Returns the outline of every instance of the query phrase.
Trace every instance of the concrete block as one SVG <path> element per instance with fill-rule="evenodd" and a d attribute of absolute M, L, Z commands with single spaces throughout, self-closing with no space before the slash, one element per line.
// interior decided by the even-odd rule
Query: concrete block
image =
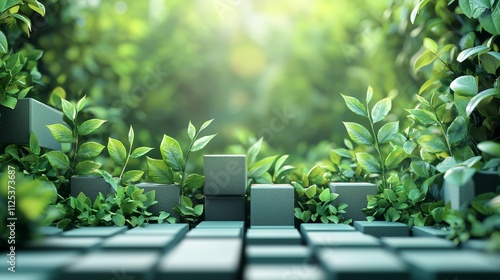
<path fill-rule="evenodd" d="M 355 228 L 349 225 L 345 224 L 334 224 L 306 223 L 302 223 L 300 226 L 300 231 L 303 235 L 307 231 L 355 231 Z"/>
<path fill-rule="evenodd" d="M 171 249 L 172 247 L 176 245 L 177 237 L 174 235 L 149 235 L 145 236 L 135 235 L 117 235 L 107 239 L 102 243 L 101 248 L 105 249 L 122 250 L 128 250 L 126 251 L 135 250 L 158 250 L 162 251 Z"/>
<path fill-rule="evenodd" d="M 100 192 L 106 197 L 109 193 L 113 193 L 115 192 L 111 185 L 106 182 L 103 177 L 93 176 L 71 176 L 70 195 L 76 197 L 82 192 L 88 197 L 94 202 Z"/>
<path fill-rule="evenodd" d="M 305 264 L 277 264 L 273 265 L 257 264 L 251 264 L 247 265 L 244 270 L 243 280 L 266 280 L 289 279 L 314 280 L 324 280 L 328 279 L 322 269 L 316 265 L 303 263 Z"/>
<path fill-rule="evenodd" d="M 15 109 L 11 109 L 0 105 L 0 143 L 11 144 L 28 144 L 31 131 L 37 136 L 39 146 L 45 148 L 56 150 L 61 150 L 61 144 L 54 139 L 47 126 L 53 124 L 66 124 L 63 120 L 63 113 L 34 99 L 28 98 L 19 99 Z"/>
<path fill-rule="evenodd" d="M 450 250 L 455 249 L 452 241 L 434 237 L 382 237 L 381 240 L 383 244 L 387 247 L 391 249 L 398 250 L 433 250 L 431 249 Z"/>
<path fill-rule="evenodd" d="M 371 279 L 398 280 L 409 279 L 409 272 L 405 263 L 401 261 L 398 256 L 380 248 L 344 248 L 338 249 L 324 248 L 317 251 L 317 257 L 321 266 L 326 270 L 331 279 L 336 279 L 340 280 L 349 279 Z"/>
<path fill-rule="evenodd" d="M 61 279 L 84 280 L 90 279 L 95 280 L 126 279 L 151 279 L 154 275 L 154 268 L 157 262 L 159 255 L 157 252 L 149 251 L 144 252 L 133 250 L 129 251 L 118 251 L 114 252 L 110 251 L 101 251 L 87 254 L 72 265 L 68 267 L 62 272 Z"/>
<path fill-rule="evenodd" d="M 360 211 L 366 207 L 368 202 L 367 197 L 369 195 L 377 195 L 377 187 L 375 184 L 367 183 L 361 183 L 356 182 L 352 183 L 340 183 L 336 182 L 334 183 L 330 183 L 330 192 L 340 194 L 335 201 L 335 205 L 339 205 L 340 203 L 344 203 L 348 204 L 345 214 L 342 214 L 345 219 L 351 219 L 354 221 L 365 221 L 366 217 L 364 213 Z"/>
<path fill-rule="evenodd" d="M 500 187 L 500 177 L 496 171 L 477 171 L 474 175 L 468 182 L 461 186 L 455 185 L 445 180 L 443 184 L 444 192 L 444 197 L 445 203 L 450 203 L 453 210 L 462 210 L 466 209 L 469 203 L 478 195 L 484 193 L 491 192 L 495 193 L 499 185 Z"/>
<path fill-rule="evenodd" d="M 409 229 L 407 225 L 403 223 L 396 222 L 376 221 L 369 222 L 367 221 L 355 221 L 354 224 L 355 229 L 363 233 L 371 235 L 377 237 L 409 237 Z"/>
<path fill-rule="evenodd" d="M 158 265 L 158 279 L 181 279 L 186 280 L 209 279 L 231 280 L 239 278 L 240 265 L 243 245 L 242 239 L 238 238 L 216 239 L 186 238 L 179 243 L 176 247 L 165 255 L 160 261 Z"/>
<path fill-rule="evenodd" d="M 164 211 L 169 213 L 179 221 L 180 219 L 179 214 L 172 209 L 180 203 L 180 186 L 175 184 L 167 184 L 145 183 L 140 183 L 135 185 L 138 187 L 144 189 L 144 193 L 155 190 L 155 200 L 159 202 L 151 206 L 146 210 L 154 214 L 155 216 L 158 215 L 160 211 Z"/>
<path fill-rule="evenodd" d="M 400 256 L 411 268 L 412 279 L 427 279 L 431 280 L 438 279 L 449 279 L 472 280 L 482 279 L 487 280 L 500 279 L 500 267 L 491 261 L 486 254 L 482 254 L 478 252 L 466 250 L 425 250 L 423 251 L 403 251 Z"/>
<path fill-rule="evenodd" d="M 247 185 L 247 176 L 246 155 L 204 155 L 204 173 L 205 177 L 204 194 L 208 196 L 224 196 L 228 195 L 235 196 L 242 196 L 245 194 Z"/>
<path fill-rule="evenodd" d="M 53 226 L 42 226 L 44 227 L 40 227 L 36 230 L 36 234 L 40 236 L 55 236 L 60 235 L 63 231 L 63 230 Z"/>
<path fill-rule="evenodd" d="M 102 243 L 103 239 L 98 237 L 48 237 L 41 239 L 32 241 L 28 243 L 27 248 L 33 250 L 39 249 L 58 250 L 79 250 L 83 251 L 90 250 L 96 247 Z"/>
<path fill-rule="evenodd" d="M 260 228 L 256 229 L 255 228 L 251 228 L 247 230 L 245 238 L 248 245 L 302 245 L 302 237 L 299 232 L 299 231 L 293 228 L 287 229 L 282 229 L 274 228 L 264 229 Z"/>
<path fill-rule="evenodd" d="M 7 269 L 11 265 L 5 261 L 0 262 L 0 279 L 12 279 L 10 278 L 3 278 L 1 272 L 7 272 L 11 275 L 19 274 L 36 273 L 44 274 L 46 272 L 55 274 L 62 268 L 76 260 L 81 256 L 80 252 L 74 250 L 58 251 L 22 251 L 20 250 L 16 252 L 16 262 L 15 273 L 10 273 Z M 6 260 L 8 260 L 7 256 Z"/>
<path fill-rule="evenodd" d="M 112 226 L 114 227 L 85 227 L 77 228 L 67 231 L 63 232 L 62 235 L 64 237 L 109 237 L 118 234 L 123 233 L 129 228 L 125 226 L 121 227 L 116 227 Z"/>
<path fill-rule="evenodd" d="M 251 186 L 251 200 L 250 219 L 251 227 L 256 226 L 294 226 L 294 190 L 292 186 L 288 184 L 255 184 Z"/>
<path fill-rule="evenodd" d="M 243 196 L 229 197 L 211 197 L 207 196 L 205 199 L 205 220 L 210 221 L 244 221 L 246 217 L 245 214 L 245 199 Z"/>
<path fill-rule="evenodd" d="M 243 230 L 240 228 L 194 228 L 186 234 L 186 238 L 242 238 L 243 236 Z"/>
<path fill-rule="evenodd" d="M 323 247 L 346 247 L 350 248 L 363 247 L 380 247 L 381 244 L 378 238 L 358 232 L 352 232 L 348 231 L 342 232 L 310 231 L 312 232 L 306 232 L 304 235 L 307 245 L 312 248 Z"/>
<path fill-rule="evenodd" d="M 48 272 L 43 272 L 23 273 L 13 273 L 7 270 L 5 271 L 0 272 L 0 279 L 19 280 L 53 280 L 55 276 L 52 273 Z"/>
<path fill-rule="evenodd" d="M 202 221 L 195 227 L 198 228 L 240 228 L 243 230 L 245 227 L 245 222 L 243 221 Z"/>
<path fill-rule="evenodd" d="M 264 246 L 260 245 L 249 245 L 245 247 L 246 264 L 301 264 L 306 263 L 310 261 L 312 257 L 312 250 L 306 246 L 300 245 L 289 245 L 285 246 L 269 245 Z"/>
<path fill-rule="evenodd" d="M 450 232 L 449 228 L 436 228 L 432 226 L 414 226 L 412 229 L 412 235 L 415 237 L 433 237 L 446 238 L 450 233 Z"/>
<path fill-rule="evenodd" d="M 180 238 L 184 236 L 189 230 L 188 224 L 180 223 L 178 224 L 149 224 L 143 227 L 137 227 L 129 230 L 124 233 L 130 235 L 174 235 Z"/>

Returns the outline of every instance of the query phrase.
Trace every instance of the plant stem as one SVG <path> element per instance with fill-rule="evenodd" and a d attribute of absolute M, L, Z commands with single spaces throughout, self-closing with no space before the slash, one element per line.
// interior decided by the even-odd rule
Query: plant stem
<path fill-rule="evenodd" d="M 188 149 L 185 154 L 184 163 L 181 170 L 182 174 L 181 183 L 181 195 L 184 195 L 184 188 L 186 173 L 186 168 L 192 146 L 193 146 L 195 141 L 199 135 L 200 131 L 198 131 L 193 139 L 192 139 Z"/>
<path fill-rule="evenodd" d="M 377 135 L 374 128 L 374 124 L 369 112 L 369 108 L 368 103 L 366 104 L 368 113 L 367 114 L 369 122 L 371 127 L 372 133 L 374 139 L 374 143 L 373 145 L 377 152 L 379 157 L 380 163 L 382 170 L 382 180 L 383 188 L 385 189 L 387 188 L 386 173 L 385 175 L 386 170 L 384 162 L 381 151 L 380 150 L 379 143 L 377 137 Z"/>

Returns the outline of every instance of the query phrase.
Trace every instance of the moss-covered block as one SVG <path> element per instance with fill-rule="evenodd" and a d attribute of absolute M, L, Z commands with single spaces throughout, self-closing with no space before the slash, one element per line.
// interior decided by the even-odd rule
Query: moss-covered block
<path fill-rule="evenodd" d="M 363 233 L 371 235 L 377 237 L 409 237 L 409 229 L 407 225 L 403 223 L 396 222 L 376 221 L 369 222 L 367 221 L 355 221 L 354 224 L 355 229 Z"/>

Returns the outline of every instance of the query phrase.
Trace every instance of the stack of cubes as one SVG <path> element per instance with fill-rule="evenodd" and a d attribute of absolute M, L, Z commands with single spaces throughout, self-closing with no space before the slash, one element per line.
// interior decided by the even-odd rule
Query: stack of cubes
<path fill-rule="evenodd" d="M 245 221 L 245 195 L 247 183 L 247 176 L 246 155 L 204 155 L 204 167 L 205 183 L 204 187 L 205 201 L 205 221 Z"/>

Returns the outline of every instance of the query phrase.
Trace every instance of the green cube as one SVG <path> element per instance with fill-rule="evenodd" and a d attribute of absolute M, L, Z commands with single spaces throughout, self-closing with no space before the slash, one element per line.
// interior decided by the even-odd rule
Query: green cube
<path fill-rule="evenodd" d="M 294 188 L 288 184 L 253 184 L 251 187 L 251 196 L 250 223 L 251 227 L 256 226 L 294 226 Z"/>

